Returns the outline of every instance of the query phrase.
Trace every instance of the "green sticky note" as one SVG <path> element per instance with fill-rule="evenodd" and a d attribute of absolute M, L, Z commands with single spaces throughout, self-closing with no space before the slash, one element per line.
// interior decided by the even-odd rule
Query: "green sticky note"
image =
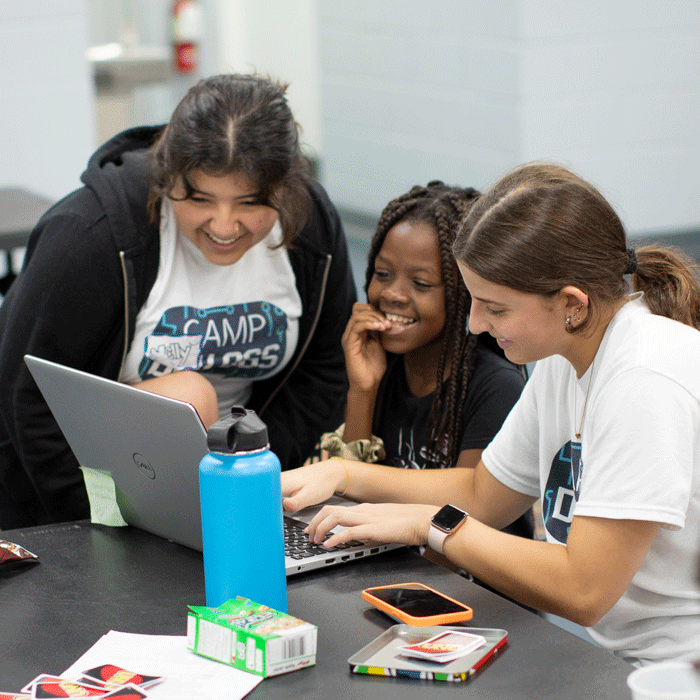
<path fill-rule="evenodd" d="M 116 500 L 116 495 L 114 481 L 108 472 L 89 468 L 81 466 L 90 504 L 91 514 L 91 522 L 111 526 L 127 526 L 122 516 Z"/>

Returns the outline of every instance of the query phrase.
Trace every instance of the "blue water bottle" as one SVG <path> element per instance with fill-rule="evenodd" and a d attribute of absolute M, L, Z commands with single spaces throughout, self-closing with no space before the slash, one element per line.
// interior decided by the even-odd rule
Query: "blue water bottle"
<path fill-rule="evenodd" d="M 212 424 L 208 431 L 207 441 L 210 452 L 200 462 L 199 470 L 206 604 L 210 607 L 217 607 L 228 599 L 242 596 L 280 611 L 287 612 L 287 602 L 280 467 L 279 459 L 269 449 L 267 427 L 254 411 L 234 405 L 230 415 Z"/>

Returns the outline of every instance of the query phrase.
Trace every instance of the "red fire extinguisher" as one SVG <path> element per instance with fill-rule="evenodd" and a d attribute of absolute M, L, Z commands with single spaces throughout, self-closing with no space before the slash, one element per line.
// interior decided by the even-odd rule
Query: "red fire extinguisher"
<path fill-rule="evenodd" d="M 172 6 L 171 29 L 171 38 L 174 49 L 175 69 L 181 73 L 193 73 L 197 68 L 198 61 L 199 45 L 203 37 L 203 8 L 200 0 L 175 0 Z"/>

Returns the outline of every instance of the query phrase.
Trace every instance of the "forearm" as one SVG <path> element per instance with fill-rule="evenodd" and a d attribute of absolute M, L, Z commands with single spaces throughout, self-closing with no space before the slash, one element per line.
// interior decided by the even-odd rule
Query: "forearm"
<path fill-rule="evenodd" d="M 566 577 L 566 546 L 516 537 L 489 527 L 470 517 L 461 529 L 445 541 L 444 553 L 453 563 L 512 599 L 536 609 L 577 621 L 581 620 L 576 607 L 589 607 L 580 603 L 580 597 L 575 585 Z"/>
<path fill-rule="evenodd" d="M 343 438 L 346 443 L 363 439 L 369 439 L 372 437 L 373 417 L 377 394 L 377 390 L 364 392 L 352 388 L 348 391 L 345 415 L 345 426 Z"/>
<path fill-rule="evenodd" d="M 342 464 L 347 470 L 347 476 L 342 468 L 336 471 L 336 491 L 342 491 L 347 480 L 344 496 L 357 502 L 430 504 L 440 506 L 450 503 L 464 510 L 481 522 L 499 530 L 511 523 L 531 506 L 534 498 L 508 489 L 494 478 L 480 462 L 475 468 L 426 470 L 402 469 L 346 460 L 342 460 Z"/>
<path fill-rule="evenodd" d="M 343 460 L 342 464 L 347 470 L 347 485 L 344 496 L 358 502 L 383 503 L 422 503 L 440 506 L 450 502 L 468 511 L 473 504 L 469 499 L 473 470 L 462 469 L 424 470 L 402 469 L 353 461 Z M 338 491 L 342 490 L 346 479 L 341 469 L 338 473 L 339 482 Z"/>
<path fill-rule="evenodd" d="M 572 528 L 566 545 L 524 539 L 495 530 L 470 517 L 463 527 L 445 541 L 444 552 L 449 559 L 492 587 L 522 603 L 543 611 L 555 614 L 586 626 L 594 624 L 611 609 L 625 591 L 646 554 L 658 527 L 658 523 L 590 518 L 579 519 Z"/>

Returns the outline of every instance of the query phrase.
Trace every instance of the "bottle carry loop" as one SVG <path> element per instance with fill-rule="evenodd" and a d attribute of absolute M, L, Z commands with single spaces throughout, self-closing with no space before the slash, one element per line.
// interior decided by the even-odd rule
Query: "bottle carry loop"
<path fill-rule="evenodd" d="M 210 426 L 207 435 L 207 446 L 211 452 L 222 453 L 248 452 L 267 448 L 269 444 L 267 427 L 254 411 L 239 405 L 231 407 L 231 414 L 217 421 Z"/>

